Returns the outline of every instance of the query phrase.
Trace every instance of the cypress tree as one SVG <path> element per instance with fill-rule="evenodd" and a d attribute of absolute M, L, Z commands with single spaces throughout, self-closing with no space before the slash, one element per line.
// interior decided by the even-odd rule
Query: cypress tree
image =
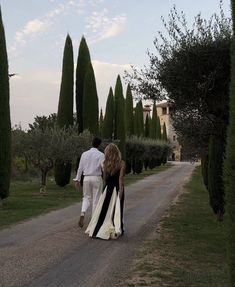
<path fill-rule="evenodd" d="M 160 119 L 157 115 L 157 120 L 156 133 L 156 137 L 157 139 L 161 139 L 162 138 L 161 134 L 161 130 Z"/>
<path fill-rule="evenodd" d="M 103 132 L 103 125 L 104 121 L 102 109 L 101 109 L 100 113 L 99 124 L 99 135 L 102 136 Z"/>
<path fill-rule="evenodd" d="M 119 98 L 124 99 L 123 94 L 123 89 L 121 81 L 120 75 L 118 75 L 117 78 L 115 86 L 114 97 L 114 139 L 115 139 L 119 138 L 117 136 L 118 122 L 117 117 L 119 117 L 118 112 L 118 106 L 119 102 L 118 100 Z"/>
<path fill-rule="evenodd" d="M 223 164 L 223 157 L 224 147 L 223 138 L 215 135 L 211 135 L 210 138 L 209 147 L 209 151 L 208 174 L 208 188 L 210 200 L 210 204 L 214 212 L 217 216 L 218 220 L 221 220 L 224 213 L 224 190 L 222 174 Z"/>
<path fill-rule="evenodd" d="M 9 196 L 10 181 L 11 171 L 11 123 L 10 119 L 9 90 L 8 61 L 6 45 L 5 34 L 3 23 L 2 21 L 1 6 L 0 8 L 0 199 L 3 200 Z"/>
<path fill-rule="evenodd" d="M 102 134 L 104 139 L 111 139 L 113 138 L 114 122 L 114 100 L 113 91 L 111 87 L 110 88 L 108 96 L 106 103 L 105 115 L 104 117 L 103 132 Z"/>
<path fill-rule="evenodd" d="M 234 190 L 235 184 L 235 125 L 235 37 L 234 39 L 235 31 L 235 1 L 233 0 L 231 2 L 232 11 L 233 27 L 233 34 L 231 50 L 231 76 L 230 91 L 229 114 L 229 123 L 227 132 L 227 136 L 226 155 L 224 165 L 224 178 L 225 182 L 226 202 L 226 209 L 228 216 L 228 224 L 227 255 L 229 268 L 230 280 L 231 286 L 235 286 L 235 194 Z"/>
<path fill-rule="evenodd" d="M 120 75 L 118 75 L 115 87 L 114 102 L 115 109 L 114 126 L 114 138 L 119 140 L 119 144 L 118 145 L 120 150 L 122 154 L 122 158 L 125 160 L 126 157 L 125 152 L 126 133 L 125 122 L 125 100 L 123 96 L 123 90 Z"/>
<path fill-rule="evenodd" d="M 135 111 L 134 122 L 134 134 L 139 137 L 143 136 L 144 134 L 144 129 L 143 114 L 143 110 L 142 101 L 140 100 L 136 105 Z"/>
<path fill-rule="evenodd" d="M 152 139 L 156 139 L 157 137 L 157 114 L 156 105 L 154 101 L 152 115 L 150 130 L 150 136 Z"/>
<path fill-rule="evenodd" d="M 86 74 L 84 82 L 83 109 L 83 130 L 87 129 L 94 135 L 98 135 L 99 127 L 99 126 L 98 122 L 99 118 L 98 95 L 97 94 L 96 82 L 93 68 L 91 63 L 90 63 Z"/>
<path fill-rule="evenodd" d="M 148 138 L 149 138 L 150 134 L 150 123 L 149 116 L 147 113 L 145 121 L 145 137 Z"/>
<path fill-rule="evenodd" d="M 126 94 L 126 100 L 125 113 L 126 131 L 126 135 L 129 136 L 133 135 L 134 133 L 134 123 L 133 106 L 133 99 L 131 89 L 129 84 L 128 83 Z"/>
<path fill-rule="evenodd" d="M 164 121 L 163 128 L 162 139 L 166 141 L 167 141 L 168 138 L 167 137 L 166 125 Z"/>
<path fill-rule="evenodd" d="M 57 125 L 61 128 L 66 128 L 73 125 L 73 97 L 74 75 L 74 69 L 73 48 L 72 41 L 69 35 L 67 35 L 64 49 L 62 71 L 62 78 L 61 82 L 58 108 L 57 117 Z M 59 159 L 57 159 L 55 163 L 54 171 L 56 184 L 60 186 L 64 186 L 70 182 L 71 170 L 71 163 L 66 163 Z"/>
<path fill-rule="evenodd" d="M 90 56 L 89 50 L 84 36 L 83 36 L 80 42 L 77 61 L 76 74 L 76 107 L 77 117 L 78 131 L 81 132 L 84 130 L 83 125 L 83 106 L 84 86 L 84 82 L 87 70 L 88 67 L 91 61 Z"/>

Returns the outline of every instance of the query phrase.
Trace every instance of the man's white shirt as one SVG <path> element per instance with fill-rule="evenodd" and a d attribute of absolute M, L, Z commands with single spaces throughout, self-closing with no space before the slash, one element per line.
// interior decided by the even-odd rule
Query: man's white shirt
<path fill-rule="evenodd" d="M 92 148 L 82 154 L 81 157 L 79 164 L 78 171 L 77 169 L 77 174 L 74 180 L 76 181 L 80 181 L 82 173 L 85 175 L 83 176 L 101 176 L 102 173 L 101 168 L 102 164 L 104 160 L 104 154 L 101 152 L 96 148 Z"/>

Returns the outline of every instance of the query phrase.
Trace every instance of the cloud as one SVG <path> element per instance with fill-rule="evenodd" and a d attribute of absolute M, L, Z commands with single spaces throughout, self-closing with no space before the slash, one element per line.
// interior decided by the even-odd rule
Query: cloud
<path fill-rule="evenodd" d="M 119 34 L 124 30 L 126 21 L 126 17 L 124 14 L 118 15 L 114 17 L 108 17 L 108 11 L 105 7 L 101 12 L 93 12 L 91 16 L 87 18 L 87 23 L 86 28 L 91 32 L 89 33 L 94 34 L 89 41 L 91 43 L 95 43 L 104 39 L 105 39 L 117 36 Z"/>
<path fill-rule="evenodd" d="M 43 20 L 35 19 L 28 22 L 21 31 L 17 31 L 15 35 L 15 41 L 20 44 L 22 44 L 22 45 L 26 43 L 26 38 L 38 34 L 44 30 L 48 27 L 49 23 L 47 20 Z"/>

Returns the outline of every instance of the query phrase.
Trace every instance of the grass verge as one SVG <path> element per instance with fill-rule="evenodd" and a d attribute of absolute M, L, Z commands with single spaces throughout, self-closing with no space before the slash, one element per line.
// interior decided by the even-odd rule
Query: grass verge
<path fill-rule="evenodd" d="M 131 272 L 120 286 L 144 286 L 205 287 L 224 287 L 229 286 L 227 274 L 226 255 L 225 247 L 226 243 L 226 231 L 225 224 L 217 221 L 208 204 L 208 193 L 202 183 L 201 176 L 201 169 L 197 168 L 191 180 L 185 187 L 186 192 L 181 195 L 177 203 L 171 207 L 167 214 L 160 223 L 154 235 L 144 243 L 144 246 L 138 255 Z"/>
<path fill-rule="evenodd" d="M 46 195 L 39 194 L 39 185 L 38 181 L 34 180 L 25 182 L 21 181 L 15 181 L 11 183 L 10 193 L 10 197 L 7 199 L 2 207 L 0 207 L 0 229 L 8 225 L 19 222 L 26 219 L 57 209 L 62 208 L 71 204 L 81 201 L 82 193 L 75 190 L 73 182 L 72 182 L 64 187 L 59 187 L 53 182 L 49 179 L 47 185 L 47 191 Z M 152 170 L 147 170 L 142 173 L 137 175 L 130 174 L 126 175 L 125 180 L 125 185 L 128 185 L 145 177 L 164 170 L 170 167 L 170 164 L 166 164 L 166 165 L 158 167 Z"/>

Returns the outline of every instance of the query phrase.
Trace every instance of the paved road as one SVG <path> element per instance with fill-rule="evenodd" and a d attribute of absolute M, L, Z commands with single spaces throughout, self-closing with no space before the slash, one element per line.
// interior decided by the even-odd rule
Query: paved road
<path fill-rule="evenodd" d="M 0 231 L 0 287 L 7 287 L 15 286 L 36 287 L 73 287 L 77 286 L 88 287 L 107 287 L 114 286 L 118 281 L 118 274 L 126 272 L 129 264 L 143 241 L 155 228 L 156 224 L 172 201 L 182 189 L 183 185 L 189 178 L 195 166 L 188 163 L 178 163 L 169 169 L 158 174 L 150 176 L 126 188 L 125 217 L 125 225 L 126 231 L 124 236 L 115 241 L 106 241 L 88 238 L 84 233 L 89 217 L 88 215 L 83 231 L 76 226 L 81 207 L 80 203 L 68 207 L 33 219 Z"/>

